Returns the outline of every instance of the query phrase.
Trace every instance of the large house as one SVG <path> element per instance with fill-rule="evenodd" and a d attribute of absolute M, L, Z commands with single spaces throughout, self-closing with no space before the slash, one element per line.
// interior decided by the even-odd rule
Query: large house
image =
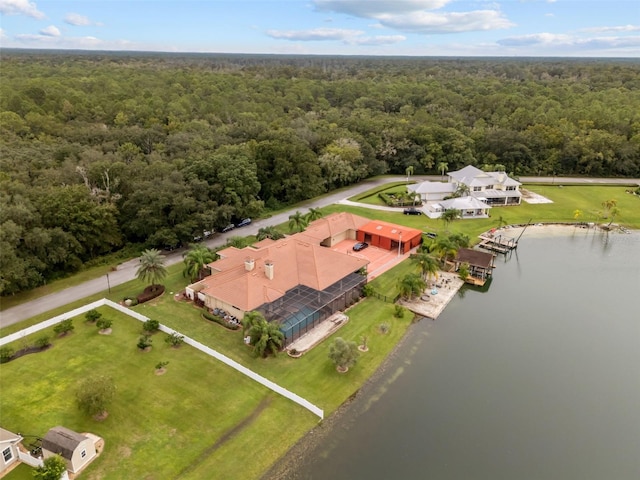
<path fill-rule="evenodd" d="M 408 186 L 409 192 L 417 193 L 424 204 L 439 203 L 446 198 L 453 196 L 455 192 L 464 191 L 470 196 L 490 206 L 499 206 L 520 205 L 522 195 L 519 189 L 521 183 L 511 178 L 504 172 L 485 172 L 473 166 L 468 165 L 460 170 L 448 173 L 448 183 L 428 181 Z"/>
<path fill-rule="evenodd" d="M 343 211 L 312 222 L 305 231 L 276 241 L 266 240 L 242 249 L 230 247 L 218 252 L 220 259 L 210 264 L 211 275 L 202 280 L 187 287 L 185 293 L 190 299 L 200 302 L 210 310 L 219 309 L 240 319 L 249 311 L 260 311 L 268 321 L 278 321 L 288 344 L 336 312 L 345 309 L 361 297 L 363 287 L 367 281 L 366 272 L 369 261 L 364 255 L 355 255 L 349 251 L 341 251 L 331 248 L 344 240 L 367 241 L 388 250 L 398 249 L 402 251 L 418 245 L 421 240 L 421 231 L 370 220 Z"/>

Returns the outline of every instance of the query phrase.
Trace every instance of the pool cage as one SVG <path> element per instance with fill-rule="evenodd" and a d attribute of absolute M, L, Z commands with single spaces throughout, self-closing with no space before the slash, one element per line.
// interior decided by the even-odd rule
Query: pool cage
<path fill-rule="evenodd" d="M 285 336 L 284 346 L 288 345 L 329 317 L 336 312 L 343 310 L 357 301 L 362 295 L 362 290 L 367 281 L 366 276 L 356 273 L 352 273 L 322 291 L 319 291 L 303 285 L 299 285 L 286 292 L 284 296 L 273 302 L 260 306 L 256 310 L 262 313 L 269 322 L 277 322 Z"/>

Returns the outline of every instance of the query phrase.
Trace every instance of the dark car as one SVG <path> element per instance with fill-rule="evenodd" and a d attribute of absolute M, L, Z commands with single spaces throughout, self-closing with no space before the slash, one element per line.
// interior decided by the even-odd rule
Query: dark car
<path fill-rule="evenodd" d="M 369 246 L 369 244 L 365 242 L 359 242 L 355 244 L 354 243 L 353 250 L 355 251 L 359 251 L 363 250 Z"/>
<path fill-rule="evenodd" d="M 242 219 L 237 225 L 237 227 L 243 227 L 248 225 L 251 224 L 252 220 L 249 218 L 244 218 L 246 219 Z"/>
<path fill-rule="evenodd" d="M 420 210 L 413 207 L 408 208 L 404 209 L 403 213 L 406 215 L 422 215 L 423 212 Z"/>
<path fill-rule="evenodd" d="M 222 229 L 223 234 L 224 233 L 228 232 L 232 230 L 236 227 L 233 223 L 229 224 Z"/>

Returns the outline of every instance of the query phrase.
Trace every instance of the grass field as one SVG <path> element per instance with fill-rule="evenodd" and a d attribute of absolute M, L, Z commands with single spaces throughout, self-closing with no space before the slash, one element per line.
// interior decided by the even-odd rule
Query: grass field
<path fill-rule="evenodd" d="M 3 427 L 26 434 L 44 435 L 51 426 L 63 425 L 78 431 L 90 431 L 106 438 L 106 451 L 86 472 L 83 478 L 210 479 L 220 478 L 257 479 L 317 422 L 316 416 L 186 345 L 174 351 L 162 341 L 163 334 L 156 334 L 153 351 L 143 354 L 134 346 L 140 333 L 140 323 L 105 307 L 102 314 L 114 320 L 114 333 L 108 337 L 97 335 L 97 329 L 76 318 L 74 334 L 54 341 L 54 348 L 0 365 L 0 409 Z M 170 267 L 164 296 L 134 309 L 215 349 L 324 409 L 327 416 L 348 400 L 379 367 L 405 333 L 413 317 L 408 313 L 400 320 L 393 316 L 394 306 L 369 297 L 348 311 L 350 319 L 335 335 L 358 342 L 365 335 L 370 349 L 346 375 L 339 375 L 327 357 L 330 341 L 326 341 L 297 360 L 282 354 L 276 358 L 256 359 L 243 344 L 241 335 L 201 318 L 200 310 L 188 303 L 175 301 L 173 294 L 186 286 L 181 264 Z M 620 212 L 615 221 L 630 228 L 640 228 L 640 198 L 625 193 L 625 187 L 578 187 L 528 186 L 530 190 L 550 198 L 555 203 L 493 209 L 492 218 L 452 222 L 446 229 L 474 236 L 497 225 L 500 215 L 506 223 L 573 222 L 576 208 L 584 212 L 581 221 L 593 221 L 603 201 L 616 198 Z M 80 414 L 73 402 L 74 390 L 80 379 L 97 372 L 113 375 L 119 392 L 106 421 L 97 422 Z M 445 226 L 440 220 L 335 204 L 323 210 L 325 214 L 343 210 L 428 231 L 444 232 Z M 113 288 L 110 295 L 99 294 L 1 330 L 3 336 L 103 296 L 115 301 L 140 292 L 145 285 L 136 280 Z M 371 282 L 376 291 L 395 296 L 398 279 L 417 267 L 407 261 Z M 167 375 L 155 376 L 154 364 L 169 360 Z M 378 328 L 383 321 L 392 327 L 384 336 Z"/>
<path fill-rule="evenodd" d="M 89 431 L 106 438 L 104 454 L 88 468 L 85 478 L 116 479 L 120 478 L 257 479 L 319 420 L 313 414 L 266 389 L 217 361 L 185 345 L 175 350 L 163 342 L 164 334 L 156 333 L 152 352 L 141 353 L 135 345 L 141 331 L 141 323 L 103 306 L 100 313 L 113 320 L 113 335 L 100 336 L 95 326 L 87 324 L 82 317 L 74 319 L 75 331 L 67 337 L 55 339 L 53 348 L 0 365 L 0 405 L 4 428 L 41 436 L 52 426 L 63 425 L 78 431 Z M 412 316 L 408 311 L 400 320 L 393 316 L 394 306 L 371 298 L 354 306 L 348 313 L 350 320 L 334 335 L 356 341 L 367 335 L 369 350 L 347 374 L 339 375 L 328 358 L 329 342 L 324 342 L 297 360 L 282 354 L 275 358 L 255 359 L 242 341 L 242 333 L 229 331 L 200 317 L 200 310 L 185 302 L 177 302 L 168 293 L 150 303 L 138 306 L 136 310 L 206 344 L 319 406 L 328 416 L 357 391 L 387 357 L 409 326 Z M 80 414 L 73 399 L 79 380 L 96 373 L 105 374 L 115 379 L 118 395 L 105 422 L 99 422 Z M 168 360 L 168 372 L 162 376 L 155 376 L 155 364 Z M 390 331 L 383 335 L 377 327 L 383 322 L 390 325 Z M 16 342 L 15 349 L 34 341 L 28 337 Z M 250 460 L 242 452 L 251 452 Z M 227 439 L 234 428 L 239 430 Z"/>

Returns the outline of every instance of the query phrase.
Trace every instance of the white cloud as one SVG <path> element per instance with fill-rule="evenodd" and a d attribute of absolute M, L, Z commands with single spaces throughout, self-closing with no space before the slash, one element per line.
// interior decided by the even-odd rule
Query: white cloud
<path fill-rule="evenodd" d="M 365 33 L 359 30 L 324 28 L 315 28 L 317 29 L 293 31 L 286 31 L 270 30 L 266 32 L 268 36 L 277 39 L 283 39 L 297 41 L 330 41 L 341 40 L 343 41 Z"/>
<path fill-rule="evenodd" d="M 59 37 L 61 34 L 60 30 L 56 27 L 54 25 L 50 25 L 50 26 L 43 28 L 40 32 L 41 35 L 53 37 Z"/>
<path fill-rule="evenodd" d="M 75 13 L 68 13 L 64 19 L 65 23 L 76 26 L 88 26 L 94 24 L 88 17 Z"/>
<path fill-rule="evenodd" d="M 423 12 L 416 12 L 410 15 L 401 15 L 393 16 L 389 15 L 381 16 L 378 20 L 385 26 L 408 32 L 428 34 L 453 33 L 476 31 L 483 31 L 508 28 L 515 25 L 498 12 L 491 10 L 481 10 L 469 12 L 435 13 Z"/>
<path fill-rule="evenodd" d="M 149 49 L 136 45 L 131 42 L 124 40 L 106 41 L 92 36 L 76 37 L 54 36 L 39 34 L 20 34 L 15 36 L 11 42 L 7 42 L 7 48 L 22 48 L 26 47 L 33 48 L 77 49 L 117 50 L 142 50 Z"/>
<path fill-rule="evenodd" d="M 578 54 L 584 52 L 613 52 L 622 53 L 627 52 L 630 56 L 637 55 L 640 47 L 640 36 L 609 36 L 585 38 L 573 35 L 569 35 L 545 33 L 538 33 L 507 38 L 497 41 L 498 44 L 505 47 L 538 47 L 548 49 L 545 51 L 561 51 L 565 54 L 573 53 Z"/>
<path fill-rule="evenodd" d="M 41 19 L 45 17 L 44 13 L 38 10 L 36 4 L 27 0 L 0 0 L 0 13 L 7 15 L 26 15 L 37 19 Z"/>
<path fill-rule="evenodd" d="M 0 29 L 0 39 L 3 39 L 8 38 L 8 37 L 5 31 L 1 28 Z"/>
<path fill-rule="evenodd" d="M 383 1 L 361 0 L 314 0 L 317 9 L 346 14 L 358 17 L 377 20 L 380 26 L 405 32 L 425 34 L 454 33 L 476 31 L 483 31 L 507 28 L 515 25 L 504 17 L 498 8 L 463 12 L 440 12 L 434 11 L 447 5 L 452 0 L 389 0 Z"/>
<path fill-rule="evenodd" d="M 399 43 L 405 41 L 406 37 L 402 35 L 379 35 L 381 36 L 363 37 L 357 37 L 350 42 L 351 43 L 357 45 L 367 45 L 371 46 L 388 45 Z"/>
<path fill-rule="evenodd" d="M 620 32 L 635 32 L 640 31 L 640 25 L 625 25 L 623 26 L 612 26 L 594 27 L 581 29 L 580 31 L 584 32 L 595 33 Z"/>
<path fill-rule="evenodd" d="M 545 17 L 554 17 L 556 16 L 552 13 L 547 13 L 546 12 Z"/>
<path fill-rule="evenodd" d="M 323 11 L 329 11 L 346 14 L 358 17 L 375 18 L 381 14 L 403 14 L 425 10 L 431 10 L 441 8 L 453 0 L 314 0 L 313 2 L 318 10 Z"/>

